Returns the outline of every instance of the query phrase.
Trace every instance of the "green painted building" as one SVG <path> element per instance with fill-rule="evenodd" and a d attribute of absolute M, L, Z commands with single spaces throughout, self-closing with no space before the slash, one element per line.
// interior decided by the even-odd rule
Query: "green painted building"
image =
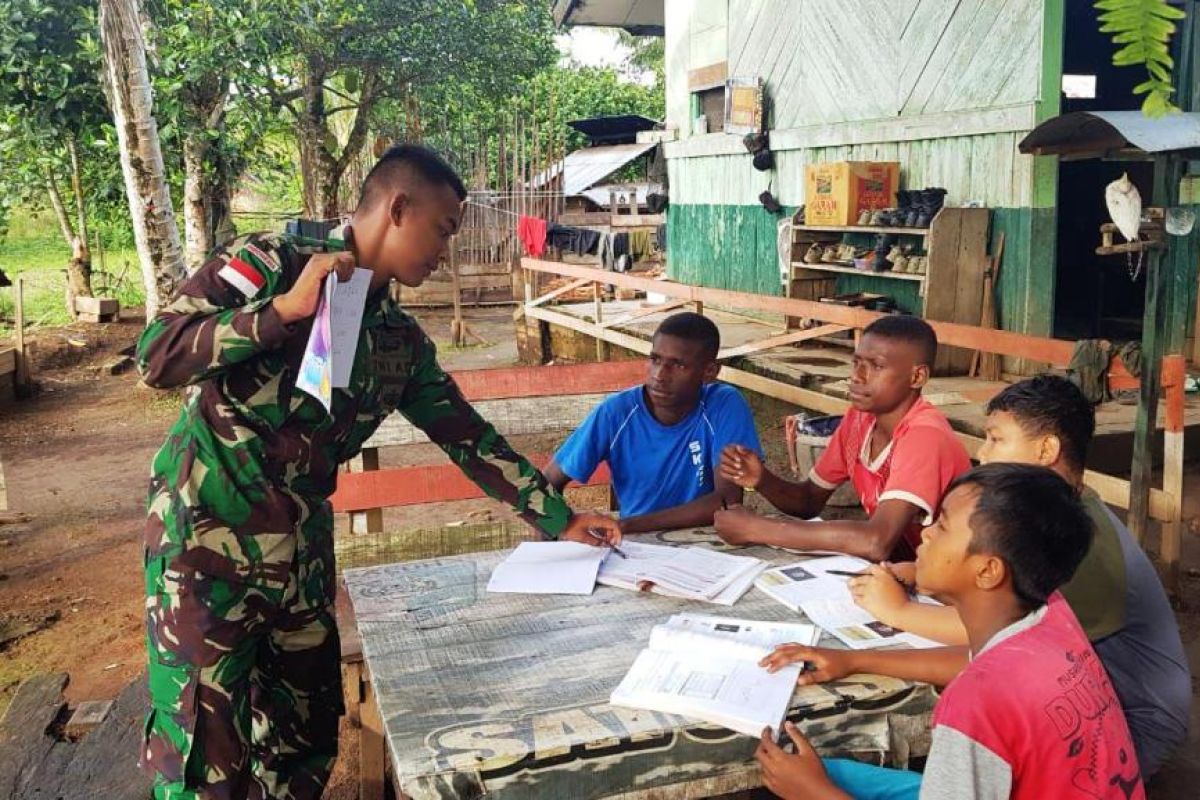
<path fill-rule="evenodd" d="M 1132 88 L 1144 79 L 1143 70 L 1111 68 L 1112 43 L 1100 32 L 1091 0 L 588 0 L 558 0 L 555 13 L 568 24 L 610 24 L 665 35 L 668 184 L 668 272 L 674 279 L 695 284 L 773 294 L 784 292 L 777 246 L 777 216 L 766 211 L 757 198 L 769 189 L 789 212 L 805 202 L 805 165 L 846 160 L 900 162 L 902 188 L 945 187 L 950 206 L 976 201 L 993 210 L 990 241 L 1005 233 L 1005 254 L 997 298 L 1002 327 L 1041 336 L 1135 338 L 1141 317 L 1142 278 L 1132 282 L 1122 258 L 1097 259 L 1098 225 L 1106 220 L 1103 186 L 1127 170 L 1149 203 L 1154 175 L 1148 163 L 1068 162 L 1022 155 L 1017 144 L 1040 122 L 1066 111 L 1138 109 Z M 739 136 L 724 132 L 725 79 L 761 79 L 768 102 L 767 120 L 776 169 L 756 172 Z M 870 290 L 894 295 L 916 292 L 914 284 L 866 276 L 839 278 L 839 289 Z M 1173 281 L 1177 307 L 1195 308 L 1195 259 Z M 1195 69 L 1196 59 L 1179 58 L 1182 69 Z"/>

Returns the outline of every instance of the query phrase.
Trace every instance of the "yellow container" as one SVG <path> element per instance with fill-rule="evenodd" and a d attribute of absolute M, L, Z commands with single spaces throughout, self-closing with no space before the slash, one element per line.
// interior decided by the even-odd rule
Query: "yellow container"
<path fill-rule="evenodd" d="M 811 225 L 855 225 L 862 211 L 893 207 L 899 183 L 899 162 L 856 162 L 814 163 L 806 167 L 805 223 Z"/>

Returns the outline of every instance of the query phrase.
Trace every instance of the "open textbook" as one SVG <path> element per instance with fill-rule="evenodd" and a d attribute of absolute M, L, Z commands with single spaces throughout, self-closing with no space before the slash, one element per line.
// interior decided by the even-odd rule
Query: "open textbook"
<path fill-rule="evenodd" d="M 700 547 L 676 547 L 638 543 L 625 540 L 620 547 L 628 558 L 609 558 L 602 565 L 597 579 L 600 584 L 638 591 L 645 582 L 652 584 L 650 591 L 668 596 L 699 600 L 724 605 L 733 605 L 753 585 L 755 578 L 769 565 L 760 559 L 723 553 Z"/>
<path fill-rule="evenodd" d="M 610 548 L 567 541 L 563 542 L 522 542 L 494 569 L 487 586 L 487 592 L 504 593 L 553 594 L 592 594 L 601 564 L 611 552 Z"/>
<path fill-rule="evenodd" d="M 767 622 L 692 614 L 679 614 L 652 629 L 650 640 L 609 699 L 613 705 L 677 714 L 724 726 L 741 734 L 758 737 L 765 726 L 779 732 L 801 668 L 798 663 L 771 674 L 757 664 L 780 643 L 816 644 L 820 632 L 811 625 Z"/>
<path fill-rule="evenodd" d="M 825 558 L 816 558 L 763 572 L 755 581 L 755 586 L 774 599 L 795 611 L 805 614 L 810 620 L 853 649 L 904 646 L 917 648 L 938 647 L 940 643 L 905 632 L 882 623 L 854 602 L 847 584 L 849 576 L 836 574 L 840 572 L 858 573 L 866 570 L 871 563 L 857 557 L 839 555 Z M 934 599 L 919 596 L 921 602 L 938 604 Z"/>

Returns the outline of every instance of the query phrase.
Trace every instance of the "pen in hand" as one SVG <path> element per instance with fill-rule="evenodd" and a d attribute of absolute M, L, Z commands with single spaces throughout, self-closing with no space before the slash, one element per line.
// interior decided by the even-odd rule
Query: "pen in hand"
<path fill-rule="evenodd" d="M 846 577 L 862 577 L 871 574 L 865 571 L 859 571 L 859 572 L 843 570 L 825 570 L 825 574 Z M 908 594 L 913 594 L 913 589 L 902 581 L 899 576 L 889 572 L 888 574 L 902 586 Z"/>
<path fill-rule="evenodd" d="M 618 547 L 609 543 L 605 537 L 594 528 L 587 528 L 585 533 L 602 542 L 613 550 L 618 555 L 622 558 L 628 559 L 628 556 Z"/>

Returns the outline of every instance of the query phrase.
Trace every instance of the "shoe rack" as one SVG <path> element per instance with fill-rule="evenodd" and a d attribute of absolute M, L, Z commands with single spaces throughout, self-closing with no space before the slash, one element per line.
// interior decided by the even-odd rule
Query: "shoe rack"
<path fill-rule="evenodd" d="M 887 295 L 889 283 L 905 281 L 918 283 L 919 308 L 911 310 L 927 319 L 977 325 L 981 322 L 983 278 L 986 267 L 990 209 L 944 207 L 937 214 L 928 228 L 861 226 L 812 226 L 794 223 L 792 238 L 792 279 L 788 296 L 799 299 L 817 300 L 837 294 L 837 281 L 840 274 L 860 276 L 878 284 L 869 291 Z M 924 273 L 859 269 L 851 263 L 805 263 L 804 256 L 812 244 L 851 245 L 871 250 L 878 234 L 894 235 L 901 246 L 908 245 L 927 259 Z M 940 374 L 965 374 L 969 368 L 970 352 L 946 347 L 940 349 L 936 372 Z"/>

